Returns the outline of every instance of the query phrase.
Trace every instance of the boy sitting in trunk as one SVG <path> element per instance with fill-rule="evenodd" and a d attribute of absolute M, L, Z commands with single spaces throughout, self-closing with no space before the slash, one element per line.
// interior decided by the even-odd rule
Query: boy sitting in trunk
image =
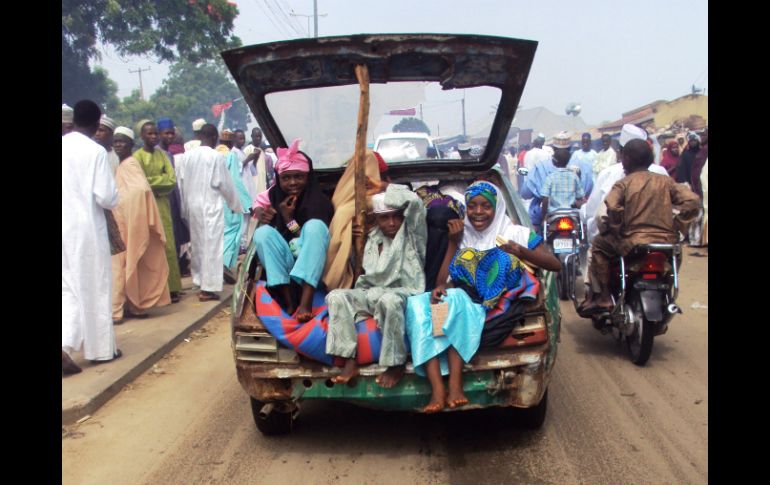
<path fill-rule="evenodd" d="M 382 333 L 382 341 L 379 365 L 389 368 L 375 380 L 381 386 L 387 388 L 395 386 L 404 374 L 406 361 L 405 332 L 405 309 L 407 297 L 424 292 L 425 285 L 424 266 L 427 236 L 426 221 L 426 212 L 421 199 L 405 186 L 390 184 L 385 192 L 373 196 L 372 201 L 377 224 L 369 233 L 364 251 L 363 262 L 364 274 L 358 277 L 353 289 L 335 289 L 326 296 L 329 315 L 328 333 L 325 353 L 345 358 L 346 362 L 342 373 L 331 380 L 336 383 L 346 383 L 359 373 L 356 360 L 357 336 L 355 325 L 361 315 L 373 315 Z"/>
<path fill-rule="evenodd" d="M 625 256 L 637 245 L 658 243 L 677 244 L 679 231 L 686 232 L 687 227 L 698 215 L 700 200 L 694 192 L 677 183 L 670 177 L 648 171 L 654 157 L 652 150 L 644 140 L 633 139 L 624 146 L 622 162 L 626 177 L 615 183 L 605 200 L 607 211 L 607 221 L 604 228 L 600 227 L 601 234 L 592 240 L 592 260 L 589 269 L 592 279 L 600 285 L 599 296 L 594 295 L 593 301 L 585 305 L 584 315 L 610 310 L 613 305 L 609 289 L 609 262 L 620 255 Z M 673 210 L 679 213 L 674 217 Z"/>

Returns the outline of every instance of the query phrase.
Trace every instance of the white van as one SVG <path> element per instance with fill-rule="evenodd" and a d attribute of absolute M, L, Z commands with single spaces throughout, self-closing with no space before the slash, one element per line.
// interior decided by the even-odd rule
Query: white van
<path fill-rule="evenodd" d="M 421 132 L 399 132 L 380 135 L 375 142 L 373 150 L 378 152 L 387 163 L 421 159 L 440 158 L 440 154 L 432 139 L 428 134 Z"/>

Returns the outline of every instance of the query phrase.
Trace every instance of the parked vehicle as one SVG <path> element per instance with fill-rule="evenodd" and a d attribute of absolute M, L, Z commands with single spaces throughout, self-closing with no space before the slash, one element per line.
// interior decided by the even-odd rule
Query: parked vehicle
<path fill-rule="evenodd" d="M 586 229 L 578 209 L 565 209 L 555 209 L 545 217 L 543 223 L 543 234 L 545 240 L 559 260 L 562 266 L 557 279 L 557 285 L 559 297 L 562 301 L 567 301 L 575 295 L 576 281 L 581 264 L 581 256 L 586 250 Z"/>
<path fill-rule="evenodd" d="M 677 244 L 649 244 L 636 246 L 628 256 L 618 258 L 611 266 L 610 290 L 615 304 L 611 311 L 592 316 L 593 325 L 603 333 L 611 333 L 618 341 L 625 341 L 631 360 L 637 365 L 642 366 L 647 362 L 653 349 L 654 337 L 667 332 L 669 323 L 675 314 L 682 312 L 676 303 L 679 286 L 678 271 L 681 260 L 681 246 Z"/>
<path fill-rule="evenodd" d="M 425 133 L 415 132 L 399 132 L 380 135 L 375 142 L 373 150 L 378 152 L 388 163 L 408 160 L 440 158 L 440 154 L 438 149 L 429 135 Z"/>
<path fill-rule="evenodd" d="M 477 158 L 469 160 L 430 159 L 425 156 L 390 164 L 389 173 L 394 183 L 425 181 L 468 184 L 478 175 L 491 170 L 499 155 L 525 85 L 537 43 L 532 41 L 472 35 L 414 34 L 386 34 L 307 39 L 244 47 L 224 52 L 223 57 L 265 135 L 274 147 L 288 146 L 279 125 L 284 120 L 293 137 L 302 137 L 314 161 L 321 160 L 316 176 L 323 189 L 330 195 L 345 168 L 341 164 L 353 151 L 356 124 L 315 122 L 293 108 L 308 99 L 304 90 L 320 89 L 317 105 L 338 107 L 341 103 L 324 103 L 326 94 L 357 83 L 353 66 L 366 63 L 372 83 L 437 82 L 445 89 L 462 89 L 488 85 L 500 91 L 499 107 L 485 151 Z M 375 376 L 385 370 L 375 363 L 360 367 L 360 375 L 346 384 L 334 384 L 330 378 L 340 373 L 340 368 L 314 361 L 282 345 L 267 330 L 254 303 L 255 288 L 263 277 L 263 268 L 252 242 L 241 264 L 232 302 L 232 348 L 239 382 L 250 397 L 255 424 L 265 435 L 290 432 L 302 400 L 345 401 L 376 409 L 420 412 L 430 399 L 431 389 L 427 380 L 415 374 L 411 362 L 407 362 L 406 373 L 397 386 L 386 389 L 375 384 Z M 553 273 L 540 271 L 541 286 L 537 299 L 529 304 L 505 341 L 496 348 L 480 350 L 464 369 L 464 391 L 471 403 L 455 410 L 479 409 L 492 406 L 518 408 L 526 425 L 540 427 L 546 416 L 548 388 L 557 353 L 561 317 Z M 505 199 L 512 222 L 532 227 L 523 202 L 506 177 L 499 195 Z M 284 114 L 274 112 L 286 107 Z"/>

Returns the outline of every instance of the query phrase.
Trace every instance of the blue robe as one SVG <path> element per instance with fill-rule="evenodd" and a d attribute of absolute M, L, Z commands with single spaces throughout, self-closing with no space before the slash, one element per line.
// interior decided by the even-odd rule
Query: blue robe
<path fill-rule="evenodd" d="M 241 179 L 240 170 L 240 160 L 236 153 L 231 152 L 227 155 L 226 162 L 226 166 L 235 186 L 236 193 L 243 209 L 242 213 L 234 213 L 228 206 L 224 207 L 225 224 L 224 227 L 224 255 L 223 264 L 229 268 L 233 269 L 236 265 L 240 247 L 240 241 L 244 219 L 243 214 L 248 213 L 252 203 L 251 198 Z"/>

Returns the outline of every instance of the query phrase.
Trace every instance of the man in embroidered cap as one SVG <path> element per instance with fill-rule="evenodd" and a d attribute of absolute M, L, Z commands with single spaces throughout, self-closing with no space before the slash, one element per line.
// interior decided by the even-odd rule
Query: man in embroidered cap
<path fill-rule="evenodd" d="M 184 153 L 184 169 L 180 174 L 179 182 L 182 195 L 182 213 L 189 223 L 192 248 L 193 246 L 191 265 L 193 284 L 200 288 L 199 301 L 218 300 L 223 287 L 223 265 L 225 222 L 225 202 L 232 212 L 240 214 L 242 209 L 232 178 L 226 167 L 226 156 L 214 149 L 219 137 L 216 127 L 210 124 L 205 124 L 200 131 L 201 146 Z"/>
<path fill-rule="evenodd" d="M 73 109 L 66 104 L 62 104 L 62 137 L 73 130 Z"/>
<path fill-rule="evenodd" d="M 92 139 L 98 128 L 101 112 L 97 104 L 89 100 L 76 102 L 73 112 L 74 130 L 62 137 L 62 362 L 64 375 L 82 371 L 69 354 L 82 348 L 85 359 L 93 361 L 108 361 L 121 356 L 116 344 L 111 317 L 110 245 L 104 209 L 113 209 L 118 204 L 118 195 L 113 176 L 108 164 L 106 150 Z"/>
<path fill-rule="evenodd" d="M 364 250 L 363 263 L 364 274 L 358 277 L 353 289 L 336 289 L 327 295 L 329 318 L 326 353 L 347 359 L 342 373 L 331 379 L 336 383 L 345 383 L 358 374 L 358 365 L 356 360 L 357 334 L 355 325 L 358 314 L 373 315 L 382 333 L 382 345 L 378 363 L 388 369 L 375 380 L 382 388 L 394 387 L 405 373 L 406 349 L 404 340 L 406 302 L 408 297 L 422 293 L 425 287 L 424 263 L 427 238 L 426 210 L 420 198 L 403 185 L 389 184 L 385 192 L 372 196 L 373 210 L 378 224 L 369 232 Z"/>
<path fill-rule="evenodd" d="M 605 202 L 607 216 L 603 220 L 601 234 L 592 240 L 592 260 L 589 266 L 592 282 L 599 287 L 598 293 L 581 305 L 580 315 L 590 315 L 599 311 L 609 311 L 613 305 L 609 289 L 609 262 L 614 258 L 628 255 L 635 245 L 661 243 L 672 244 L 678 242 L 679 236 L 678 231 L 684 231 L 697 216 L 700 204 L 698 196 L 666 175 L 652 173 L 648 168 L 653 164 L 654 156 L 652 149 L 645 140 L 633 139 L 624 144 L 621 154 L 622 163 L 626 176 L 616 183 L 607 196 Z"/>
<path fill-rule="evenodd" d="M 205 120 L 203 118 L 195 119 L 192 124 L 192 128 L 195 138 L 185 143 L 184 146 L 185 151 L 188 151 L 200 146 L 200 139 L 199 137 L 201 128 L 206 124 Z"/>
<path fill-rule="evenodd" d="M 190 241 L 190 236 L 188 224 L 181 215 L 181 204 L 180 193 L 177 184 L 170 193 L 168 197 L 170 206 L 173 225 L 175 248 L 177 252 L 180 276 L 189 274 L 189 260 L 184 253 Z M 158 120 L 157 125 L 159 137 L 159 141 L 158 148 L 163 151 L 174 169 L 177 173 L 176 158 L 170 150 L 175 141 L 176 135 L 175 125 L 172 119 L 165 117 Z"/>
<path fill-rule="evenodd" d="M 228 154 L 230 150 L 234 144 L 235 136 L 233 132 L 230 129 L 224 128 L 220 134 L 219 145 L 215 149 L 221 153 Z"/>
<path fill-rule="evenodd" d="M 586 203 L 581 208 L 581 215 L 586 224 L 588 241 L 591 242 L 599 233 L 598 222 L 602 216 L 606 216 L 606 207 L 604 200 L 614 185 L 626 175 L 623 165 L 620 161 L 622 160 L 623 147 L 633 139 L 646 141 L 648 135 L 643 129 L 631 124 L 625 124 L 622 128 L 619 139 L 620 151 L 617 158 L 618 162 L 602 170 L 596 178 L 593 190 Z M 592 302 L 592 294 L 600 291 L 598 284 L 592 283 L 590 272 L 585 272 L 584 281 L 588 288 L 586 292 L 587 298 L 578 309 L 579 311 Z M 667 176 L 667 171 L 659 165 L 652 164 L 648 167 L 649 171 Z M 592 261 L 592 249 L 589 248 L 587 255 L 587 265 Z"/>
<path fill-rule="evenodd" d="M 171 301 L 168 286 L 168 264 L 165 254 L 166 238 L 157 204 L 151 188 L 140 164 L 132 155 L 134 143 L 134 132 L 129 128 L 120 126 L 115 129 L 113 139 L 114 150 L 121 161 L 116 171 L 115 179 L 119 194 L 119 202 L 113 213 L 127 250 L 112 256 L 112 318 L 114 323 L 121 323 L 125 317 L 134 318 L 144 318 L 148 316 L 145 310 L 152 307 L 168 305 Z"/>
<path fill-rule="evenodd" d="M 142 167 L 155 196 L 166 238 L 166 257 L 169 268 L 168 282 L 172 304 L 180 301 L 182 288 L 178 256 L 174 234 L 172 212 L 169 197 L 171 193 L 177 186 L 177 182 L 175 170 L 166 152 L 158 147 L 158 132 L 154 122 L 147 120 L 142 123 L 140 131 L 144 146 L 134 152 L 133 156 L 137 159 Z"/>
<path fill-rule="evenodd" d="M 580 180 L 573 170 L 567 167 L 570 157 L 570 150 L 571 142 L 570 137 L 566 132 L 562 132 L 554 138 L 554 154 L 552 162 L 556 169 L 546 177 L 542 190 L 542 213 L 547 214 L 557 209 L 578 207 L 585 202 L 585 194 Z"/>
<path fill-rule="evenodd" d="M 115 124 L 113 120 L 105 115 L 102 115 L 100 121 L 99 127 L 93 139 L 107 150 L 108 155 L 108 159 L 111 169 L 114 175 L 119 163 L 119 158 L 113 148 L 113 131 L 115 127 Z"/>

